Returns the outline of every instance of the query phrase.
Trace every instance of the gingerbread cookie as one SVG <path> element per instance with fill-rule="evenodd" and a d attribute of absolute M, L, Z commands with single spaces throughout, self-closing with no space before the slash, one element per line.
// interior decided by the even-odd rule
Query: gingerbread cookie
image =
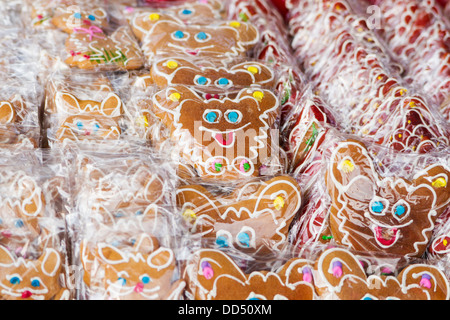
<path fill-rule="evenodd" d="M 315 276 L 314 281 L 318 294 L 325 299 L 356 300 L 448 300 L 450 297 L 450 289 L 448 280 L 444 273 L 435 266 L 424 264 L 412 264 L 404 268 L 397 276 L 393 275 L 367 275 L 360 260 L 348 250 L 337 248 L 332 248 L 323 252 L 315 263 Z"/>
<path fill-rule="evenodd" d="M 81 260 L 84 270 L 84 282 L 89 288 L 89 294 L 96 299 L 133 300 L 178 300 L 183 291 L 185 284 L 182 280 L 173 281 L 176 270 L 176 264 L 174 253 L 171 249 L 160 247 L 156 238 L 143 233 L 132 246 L 122 246 L 118 247 L 107 243 L 98 243 L 94 245 L 84 241 L 80 247 Z"/>
<path fill-rule="evenodd" d="M 131 22 L 131 26 L 135 34 L 140 41 L 145 55 L 151 64 L 157 56 L 179 56 L 205 58 L 205 57 L 231 60 L 245 55 L 258 41 L 259 34 L 256 28 L 249 24 L 235 21 L 227 22 L 216 25 L 205 26 L 195 25 L 186 25 L 181 21 L 171 16 L 162 14 L 150 15 L 147 14 L 143 15 L 136 15 Z"/>
<path fill-rule="evenodd" d="M 255 271 L 248 274 L 244 273 L 230 257 L 221 251 L 209 249 L 200 249 L 189 260 L 186 267 L 184 275 L 185 280 L 188 286 L 188 290 L 195 300 L 309 300 L 313 300 L 315 296 L 312 274 L 312 269 L 311 264 L 308 260 L 300 259 L 291 259 L 281 268 L 275 272 L 265 271 Z"/>
<path fill-rule="evenodd" d="M 57 7 L 54 12 L 51 21 L 58 28 L 67 33 L 75 33 L 81 30 L 88 30 L 92 27 L 103 29 L 109 27 L 108 19 L 108 15 L 105 9 L 95 2 L 84 3 L 79 6 L 75 5 L 67 7 Z"/>
<path fill-rule="evenodd" d="M 269 250 L 280 251 L 287 242 L 288 231 L 292 220 L 300 208 L 301 202 L 301 193 L 299 185 L 293 178 L 286 176 L 280 176 L 264 182 L 249 182 L 241 188 L 235 190 L 233 194 L 220 198 L 214 196 L 203 187 L 198 185 L 180 187 L 177 192 L 177 203 L 180 208 L 184 218 L 191 223 L 191 232 L 200 234 L 206 238 L 214 238 L 218 247 L 230 247 L 249 252 L 260 252 Z"/>
<path fill-rule="evenodd" d="M 199 61 L 192 62 L 182 58 L 167 58 L 156 61 L 153 65 L 151 71 L 151 77 L 154 83 L 162 88 L 171 85 L 181 84 L 184 85 L 192 85 L 200 87 L 206 87 L 210 90 L 215 87 L 221 90 L 226 90 L 232 88 L 249 87 L 255 85 L 266 88 L 273 88 L 275 84 L 275 78 L 274 71 L 262 63 L 250 61 L 237 64 L 227 68 L 223 67 L 219 67 L 211 62 Z"/>
<path fill-rule="evenodd" d="M 153 100 L 154 113 L 170 131 L 172 139 L 178 144 L 181 153 L 186 160 L 198 170 L 200 176 L 217 179 L 224 179 L 257 176 L 262 166 L 270 161 L 271 156 L 275 157 L 275 153 L 272 153 L 272 139 L 270 129 L 274 127 L 278 114 L 279 107 L 277 98 L 271 91 L 260 89 L 244 89 L 235 94 L 235 98 L 215 98 L 201 97 L 199 93 L 185 86 L 174 86 L 161 91 L 154 95 Z"/>
<path fill-rule="evenodd" d="M 31 260 L 20 258 L 15 258 L 4 246 L 0 246 L 0 284 L 2 288 L 0 295 L 1 300 L 50 300 L 56 298 L 60 293 L 62 289 L 58 281 L 61 273 L 61 257 L 59 253 L 53 249 L 47 248 L 38 260 Z"/>
<path fill-rule="evenodd" d="M 330 224 L 334 240 L 338 243 L 352 248 L 359 251 L 381 251 L 389 253 L 414 257 L 422 256 L 431 238 L 431 234 L 436 220 L 446 209 L 450 202 L 450 187 L 449 183 L 450 171 L 444 166 L 439 164 L 431 165 L 426 168 L 415 173 L 411 181 L 395 176 L 381 176 L 376 172 L 373 161 L 368 151 L 363 143 L 352 140 L 340 142 L 333 150 L 326 174 L 326 186 L 332 202 L 330 210 Z"/>

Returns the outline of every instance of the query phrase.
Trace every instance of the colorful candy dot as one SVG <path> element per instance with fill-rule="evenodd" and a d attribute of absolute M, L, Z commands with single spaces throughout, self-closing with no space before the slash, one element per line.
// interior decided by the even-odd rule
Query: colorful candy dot
<path fill-rule="evenodd" d="M 186 209 L 183 213 L 183 215 L 184 219 L 190 221 L 190 220 L 194 220 L 196 219 L 196 215 L 194 211 L 190 209 Z"/>
<path fill-rule="evenodd" d="M 447 182 L 444 178 L 440 177 L 442 178 L 439 178 L 432 183 L 432 186 L 436 188 L 442 188 L 447 186 Z"/>
<path fill-rule="evenodd" d="M 227 118 L 228 116 L 228 120 L 232 123 L 236 123 L 239 119 L 239 115 L 238 113 L 233 111 L 233 112 L 228 113 Z"/>
<path fill-rule="evenodd" d="M 371 207 L 372 211 L 376 213 L 381 213 L 384 209 L 384 205 L 381 201 L 377 201 L 373 203 Z"/>
<path fill-rule="evenodd" d="M 264 93 L 260 91 L 256 91 L 253 93 L 253 97 L 260 102 L 261 102 L 264 97 Z"/>
<path fill-rule="evenodd" d="M 196 35 L 197 39 L 202 40 L 206 40 L 208 37 L 206 33 L 204 32 L 200 32 Z"/>
<path fill-rule="evenodd" d="M 340 169 L 346 173 L 348 173 L 353 172 L 355 168 L 353 162 L 347 159 L 341 163 L 341 167 Z"/>
<path fill-rule="evenodd" d="M 218 80 L 218 84 L 222 86 L 225 86 L 229 84 L 229 80 L 225 78 L 221 78 Z"/>
<path fill-rule="evenodd" d="M 217 245 L 222 248 L 223 247 L 228 247 L 228 242 L 226 237 L 224 236 L 219 236 L 218 238 L 217 236 L 216 243 Z"/>
<path fill-rule="evenodd" d="M 201 78 L 200 76 L 197 80 L 197 83 L 200 85 L 206 85 L 208 81 L 206 77 L 201 76 Z"/>
<path fill-rule="evenodd" d="M 156 13 L 153 13 L 149 15 L 149 19 L 152 21 L 156 21 L 160 19 L 160 15 Z"/>
<path fill-rule="evenodd" d="M 184 37 L 184 33 L 181 31 L 179 30 L 174 33 L 175 38 L 179 39 L 183 39 Z"/>
<path fill-rule="evenodd" d="M 234 28 L 239 28 L 241 25 L 241 23 L 237 21 L 233 21 L 229 23 L 230 26 Z"/>
<path fill-rule="evenodd" d="M 247 233 L 243 232 L 239 233 L 237 238 L 239 242 L 240 243 L 246 247 L 250 247 L 250 237 Z"/>
<path fill-rule="evenodd" d="M 395 210 L 395 215 L 400 216 L 401 216 L 406 212 L 406 208 L 402 205 L 400 205 L 396 207 Z"/>
<path fill-rule="evenodd" d="M 167 66 L 168 68 L 173 70 L 174 69 L 178 68 L 178 63 L 175 61 L 171 60 L 167 62 Z"/>
<path fill-rule="evenodd" d="M 181 98 L 181 97 L 180 93 L 176 92 L 174 93 L 172 93 L 169 97 L 170 100 L 174 102 L 178 102 Z"/>
<path fill-rule="evenodd" d="M 74 16 L 74 18 L 79 19 L 81 19 L 82 18 L 81 13 L 75 13 Z"/>
<path fill-rule="evenodd" d="M 207 113 L 205 117 L 206 121 L 210 123 L 214 123 L 215 122 L 217 118 L 217 114 L 214 112 L 211 112 Z"/>
<path fill-rule="evenodd" d="M 32 281 L 31 284 L 33 287 L 40 287 L 40 281 L 36 279 Z"/>
<path fill-rule="evenodd" d="M 251 66 L 246 69 L 253 74 L 257 74 L 259 71 L 257 67 Z"/>
<path fill-rule="evenodd" d="M 279 196 L 277 197 L 276 197 L 274 201 L 274 205 L 276 210 L 280 210 L 284 207 L 285 203 L 284 199 L 282 198 L 284 197 Z"/>
<path fill-rule="evenodd" d="M 250 168 L 250 163 L 246 160 L 242 160 L 240 164 L 239 168 L 241 172 L 247 172 L 249 171 L 251 167 Z"/>

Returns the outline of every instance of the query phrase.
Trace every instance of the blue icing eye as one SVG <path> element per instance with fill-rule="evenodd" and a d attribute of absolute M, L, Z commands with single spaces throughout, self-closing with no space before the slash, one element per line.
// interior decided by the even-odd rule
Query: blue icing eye
<path fill-rule="evenodd" d="M 208 37 L 206 33 L 204 32 L 200 32 L 196 35 L 197 39 L 202 40 L 206 40 Z"/>
<path fill-rule="evenodd" d="M 118 281 L 120 285 L 125 286 L 127 281 L 126 280 L 125 278 L 121 277 L 120 277 L 116 280 Z"/>
<path fill-rule="evenodd" d="M 395 215 L 399 216 L 403 216 L 401 215 L 405 214 L 406 210 L 405 206 L 401 205 L 398 205 L 395 209 Z"/>
<path fill-rule="evenodd" d="M 192 11 L 188 9 L 184 9 L 181 13 L 184 15 L 188 15 L 192 14 Z"/>
<path fill-rule="evenodd" d="M 197 80 L 197 83 L 200 85 L 206 85 L 208 81 L 206 77 L 201 76 L 201 78 L 200 76 Z"/>
<path fill-rule="evenodd" d="M 81 19 L 82 18 L 81 13 L 75 13 L 74 16 L 76 19 Z"/>
<path fill-rule="evenodd" d="M 96 132 L 100 129 L 100 125 L 97 123 L 95 123 L 94 126 L 94 132 Z"/>
<path fill-rule="evenodd" d="M 115 218 L 120 218 L 124 217 L 124 216 L 123 212 L 116 212 L 114 215 Z"/>
<path fill-rule="evenodd" d="M 120 245 L 120 241 L 116 240 L 114 240 L 111 244 L 112 246 L 117 247 Z"/>
<path fill-rule="evenodd" d="M 380 213 L 384 210 L 384 206 L 382 202 L 381 201 L 377 201 L 373 203 L 371 207 L 372 211 L 376 213 Z"/>
<path fill-rule="evenodd" d="M 82 122 L 80 121 L 78 121 L 76 125 L 77 125 L 78 129 L 80 129 L 81 130 L 84 126 Z"/>
<path fill-rule="evenodd" d="M 19 219 L 15 221 L 15 226 L 18 228 L 20 228 L 24 227 L 24 223 L 22 219 Z"/>
<path fill-rule="evenodd" d="M 179 30 L 174 33 L 174 37 L 180 39 L 184 38 L 184 33 L 181 31 Z"/>
<path fill-rule="evenodd" d="M 205 116 L 207 122 L 212 123 L 214 123 L 215 122 L 217 118 L 217 114 L 214 112 L 209 112 L 208 114 L 207 112 L 206 118 Z"/>
<path fill-rule="evenodd" d="M 228 241 L 226 237 L 224 236 L 218 236 L 216 240 L 216 244 L 220 247 L 228 247 Z"/>
<path fill-rule="evenodd" d="M 91 15 L 89 15 L 88 18 L 89 20 L 94 21 L 96 20 L 95 16 Z"/>
<path fill-rule="evenodd" d="M 363 300 L 374 300 L 370 297 L 364 297 Z"/>
<path fill-rule="evenodd" d="M 143 214 L 143 211 L 142 210 L 138 210 L 135 214 L 137 216 L 139 216 Z"/>
<path fill-rule="evenodd" d="M 222 78 L 218 80 L 218 84 L 222 86 L 225 86 L 229 84 L 229 80 L 225 78 Z"/>
<path fill-rule="evenodd" d="M 247 247 L 250 247 L 250 236 L 246 233 L 244 232 L 240 232 L 242 233 L 239 233 L 237 238 L 240 244 L 241 244 Z"/>
<path fill-rule="evenodd" d="M 230 122 L 235 123 L 237 122 L 239 118 L 239 114 L 238 113 L 233 111 L 234 112 L 231 112 L 227 115 Z"/>
<path fill-rule="evenodd" d="M 19 282 L 21 282 L 19 277 L 13 277 L 10 279 L 10 283 L 14 285 L 17 285 L 21 283 Z"/>
<path fill-rule="evenodd" d="M 136 239 L 131 239 L 130 241 L 133 246 L 136 242 Z"/>
<path fill-rule="evenodd" d="M 31 281 L 31 285 L 34 287 L 40 287 L 40 281 L 36 279 Z"/>
<path fill-rule="evenodd" d="M 148 284 L 151 280 L 150 277 L 146 276 L 145 275 L 142 279 L 142 283 L 144 284 Z"/>

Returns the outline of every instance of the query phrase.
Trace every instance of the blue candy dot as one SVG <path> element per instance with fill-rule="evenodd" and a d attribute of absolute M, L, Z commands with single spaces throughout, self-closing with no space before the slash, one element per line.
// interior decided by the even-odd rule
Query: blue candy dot
<path fill-rule="evenodd" d="M 206 118 L 207 122 L 212 123 L 214 123 L 215 122 L 217 118 L 217 114 L 214 112 L 209 112 L 206 116 Z"/>
<path fill-rule="evenodd" d="M 238 121 L 239 117 L 238 113 L 236 112 L 231 112 L 228 114 L 228 118 L 230 122 L 234 123 Z"/>
<path fill-rule="evenodd" d="M 31 284 L 33 287 L 40 287 L 40 281 L 36 279 L 32 281 Z"/>
<path fill-rule="evenodd" d="M 142 279 L 142 283 L 144 284 L 148 284 L 150 281 L 151 280 L 150 277 L 146 276 L 145 275 Z"/>
<path fill-rule="evenodd" d="M 197 83 L 200 85 L 206 85 L 208 80 L 207 79 L 207 78 L 202 76 L 197 79 Z"/>
<path fill-rule="evenodd" d="M 10 282 L 11 284 L 16 285 L 20 284 L 20 279 L 17 277 L 12 277 L 10 280 Z"/>
<path fill-rule="evenodd" d="M 182 12 L 183 15 L 188 15 L 192 14 L 192 11 L 188 9 L 184 9 Z"/>
<path fill-rule="evenodd" d="M 139 216 L 143 214 L 143 211 L 142 210 L 138 210 L 135 214 L 137 216 Z"/>
<path fill-rule="evenodd" d="M 81 13 L 75 13 L 74 16 L 76 19 L 81 19 L 82 18 Z"/>
<path fill-rule="evenodd" d="M 119 280 L 118 281 L 120 285 L 125 286 L 127 281 L 126 280 L 125 278 L 121 277 L 117 279 Z"/>
<path fill-rule="evenodd" d="M 174 35 L 176 38 L 180 39 L 184 38 L 184 34 L 183 32 L 178 30 L 178 31 L 175 32 Z"/>
<path fill-rule="evenodd" d="M 20 228 L 24 227 L 24 223 L 22 219 L 19 219 L 15 221 L 15 226 L 18 228 Z"/>
<path fill-rule="evenodd" d="M 402 205 L 398 205 L 395 209 L 395 215 L 399 216 L 403 215 L 406 211 L 406 208 Z"/>
<path fill-rule="evenodd" d="M 195 36 L 200 40 L 206 40 L 208 36 L 207 35 L 205 32 L 200 32 Z"/>
<path fill-rule="evenodd" d="M 84 126 L 82 122 L 80 121 L 78 122 L 76 123 L 78 124 L 76 124 L 78 128 L 78 129 L 82 129 Z"/>
<path fill-rule="evenodd" d="M 95 123 L 94 126 L 94 132 L 96 132 L 100 129 L 100 125 L 97 123 Z"/>
<path fill-rule="evenodd" d="M 237 238 L 239 242 L 243 245 L 247 247 L 250 247 L 250 237 L 247 233 L 243 232 L 241 233 L 239 233 Z"/>
<path fill-rule="evenodd" d="M 255 298 L 250 298 L 247 300 L 259 300 L 261 299 Z"/>
<path fill-rule="evenodd" d="M 374 300 L 372 298 L 368 297 L 364 297 L 363 300 Z"/>
<path fill-rule="evenodd" d="M 383 211 L 384 207 L 383 203 L 381 201 L 377 201 L 373 203 L 371 209 L 372 207 L 372 211 L 376 213 L 381 213 Z"/>
<path fill-rule="evenodd" d="M 88 18 L 89 20 L 94 21 L 96 20 L 95 16 L 91 15 L 89 15 Z"/>
<path fill-rule="evenodd" d="M 225 78 L 222 78 L 218 80 L 218 84 L 224 86 L 229 84 L 229 80 Z"/>
<path fill-rule="evenodd" d="M 227 238 L 223 236 L 218 236 L 216 240 L 216 244 L 220 247 L 228 247 L 228 243 Z"/>
<path fill-rule="evenodd" d="M 124 217 L 124 213 L 122 212 L 118 212 L 114 214 L 115 219 L 116 218 L 120 218 Z"/>

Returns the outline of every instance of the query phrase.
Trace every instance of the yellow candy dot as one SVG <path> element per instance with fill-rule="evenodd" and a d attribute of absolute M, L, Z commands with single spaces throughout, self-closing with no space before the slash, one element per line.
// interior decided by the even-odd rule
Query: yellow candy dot
<path fill-rule="evenodd" d="M 167 62 L 167 67 L 170 69 L 174 69 L 178 68 L 178 63 L 175 61 L 172 60 Z"/>
<path fill-rule="evenodd" d="M 248 71 L 254 74 L 257 74 L 259 72 L 258 68 L 254 67 L 255 66 L 251 66 L 247 68 Z"/>
<path fill-rule="evenodd" d="M 190 209 L 186 209 L 183 213 L 183 218 L 188 221 L 196 220 L 197 217 L 194 211 Z"/>
<path fill-rule="evenodd" d="M 345 173 L 349 173 L 354 171 L 354 165 L 352 161 L 347 159 L 342 162 L 340 166 L 340 170 L 344 171 Z"/>
<path fill-rule="evenodd" d="M 141 116 L 136 119 L 136 124 L 137 122 L 138 126 L 148 127 L 149 125 L 148 120 L 146 116 Z"/>
<path fill-rule="evenodd" d="M 235 21 L 231 22 L 230 22 L 229 26 L 230 24 L 231 27 L 238 28 L 242 25 L 240 24 L 242 23 Z"/>
<path fill-rule="evenodd" d="M 153 13 L 149 15 L 149 19 L 152 21 L 158 21 L 160 19 L 160 15 L 156 13 Z"/>
<path fill-rule="evenodd" d="M 442 178 L 439 178 L 432 183 L 432 186 L 436 188 L 442 188 L 447 186 L 447 182 L 444 178 L 440 177 Z"/>
<path fill-rule="evenodd" d="M 446 246 L 448 245 L 448 242 L 445 238 L 443 241 L 443 245 Z"/>
<path fill-rule="evenodd" d="M 282 198 L 284 197 L 279 196 L 277 197 L 276 197 L 274 201 L 274 205 L 276 210 L 280 210 L 284 207 L 285 203 L 284 199 Z"/>
<path fill-rule="evenodd" d="M 260 103 L 264 97 L 264 93 L 260 91 L 256 91 L 253 93 L 253 97 L 259 101 Z"/>
<path fill-rule="evenodd" d="M 181 97 L 180 93 L 176 92 L 174 93 L 173 93 L 169 96 L 170 100 L 173 100 L 171 101 L 176 102 L 180 100 L 181 98 Z"/>

